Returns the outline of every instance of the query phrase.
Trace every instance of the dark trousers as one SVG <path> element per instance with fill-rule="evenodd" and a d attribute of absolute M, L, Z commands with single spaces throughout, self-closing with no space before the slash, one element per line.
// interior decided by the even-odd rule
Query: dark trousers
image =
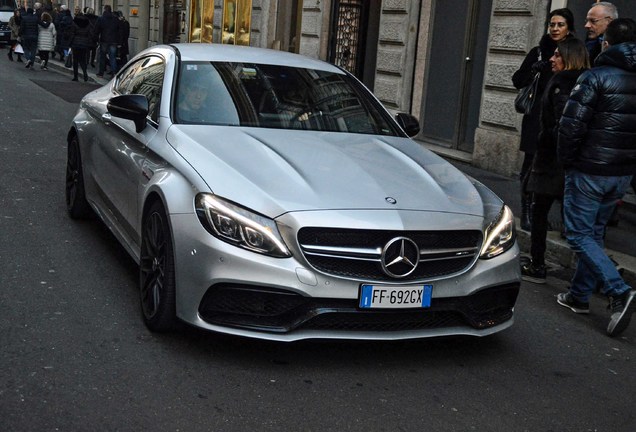
<path fill-rule="evenodd" d="M 546 241 L 549 224 L 548 216 L 552 205 L 557 198 L 553 196 L 540 194 L 535 192 L 533 198 L 531 236 L 531 253 L 533 265 L 538 267 L 545 264 Z"/>
<path fill-rule="evenodd" d="M 49 51 L 47 50 L 39 50 L 39 55 L 40 59 L 44 62 L 42 66 L 45 67 L 48 65 L 49 57 Z"/>
<path fill-rule="evenodd" d="M 73 57 L 72 63 L 74 78 L 78 78 L 78 64 L 81 68 L 85 79 L 87 78 L 87 63 L 88 49 L 84 48 L 73 47 L 72 49 L 73 53 L 72 57 Z"/>

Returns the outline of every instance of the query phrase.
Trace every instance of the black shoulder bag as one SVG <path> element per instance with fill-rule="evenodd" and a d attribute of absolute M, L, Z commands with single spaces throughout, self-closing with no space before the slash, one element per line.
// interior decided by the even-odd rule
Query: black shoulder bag
<path fill-rule="evenodd" d="M 537 72 L 533 78 L 530 84 L 520 89 L 515 99 L 515 110 L 519 113 L 526 115 L 530 113 L 536 100 L 539 80 L 540 76 L 540 72 Z M 541 52 L 538 47 L 538 61 L 541 61 Z"/>

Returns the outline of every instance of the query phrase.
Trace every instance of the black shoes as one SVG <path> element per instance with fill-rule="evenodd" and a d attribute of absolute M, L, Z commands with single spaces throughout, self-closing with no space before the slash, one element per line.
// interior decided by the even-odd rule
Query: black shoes
<path fill-rule="evenodd" d="M 557 302 L 561 305 L 570 309 L 574 312 L 580 314 L 589 314 L 589 303 L 581 302 L 577 300 L 568 292 L 566 293 L 561 293 L 557 295 Z"/>
<path fill-rule="evenodd" d="M 521 266 L 521 271 L 522 279 L 529 282 L 540 284 L 546 284 L 546 273 L 547 273 L 545 265 L 536 266 L 531 262 Z"/>
<path fill-rule="evenodd" d="M 78 79 L 79 78 L 76 77 L 72 78 L 72 81 L 78 81 Z"/>
<path fill-rule="evenodd" d="M 9 48 L 8 53 L 7 55 L 10 61 L 13 61 L 12 53 L 11 48 Z"/>
<path fill-rule="evenodd" d="M 612 312 L 611 318 L 607 330 L 607 334 L 610 336 L 616 336 L 623 332 L 628 326 L 631 319 L 631 316 L 634 312 L 636 308 L 636 300 L 633 299 L 636 297 L 636 291 L 630 289 L 619 296 L 614 297 L 610 297 L 610 303 L 609 307 Z"/>

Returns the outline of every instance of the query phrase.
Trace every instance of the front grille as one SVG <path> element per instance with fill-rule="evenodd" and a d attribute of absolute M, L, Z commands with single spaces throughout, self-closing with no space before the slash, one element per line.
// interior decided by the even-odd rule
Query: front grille
<path fill-rule="evenodd" d="M 415 242 L 420 250 L 420 262 L 416 269 L 407 276 L 398 279 L 402 281 L 418 280 L 435 278 L 457 273 L 468 269 L 476 258 L 482 242 L 482 232 L 475 230 L 414 231 L 363 230 L 347 229 L 316 228 L 301 228 L 298 234 L 298 240 L 305 258 L 315 269 L 331 275 L 370 281 L 395 281 L 396 279 L 383 272 L 381 261 L 382 250 L 388 242 L 397 237 L 405 237 Z"/>
<path fill-rule="evenodd" d="M 423 309 L 395 310 L 359 309 L 357 299 L 334 299 L 305 297 L 295 293 L 263 287 L 245 286 L 230 284 L 220 284 L 210 288 L 204 297 L 199 308 L 199 316 L 210 324 L 275 333 L 285 333 L 301 329 L 331 331 L 365 331 L 386 332 L 458 327 L 465 327 L 483 329 L 501 324 L 511 318 L 519 289 L 519 283 L 485 289 L 467 297 L 447 298 L 434 298 L 430 308 Z"/>

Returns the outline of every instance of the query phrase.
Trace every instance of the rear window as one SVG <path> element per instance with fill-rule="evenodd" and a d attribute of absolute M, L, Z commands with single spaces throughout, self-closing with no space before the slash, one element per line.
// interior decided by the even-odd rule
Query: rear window
<path fill-rule="evenodd" d="M 363 86 L 346 74 L 283 66 L 246 63 L 212 62 L 184 62 L 181 67 L 175 102 L 175 115 L 177 123 L 194 124 L 205 124 L 341 132 L 401 136 L 387 113 Z"/>

